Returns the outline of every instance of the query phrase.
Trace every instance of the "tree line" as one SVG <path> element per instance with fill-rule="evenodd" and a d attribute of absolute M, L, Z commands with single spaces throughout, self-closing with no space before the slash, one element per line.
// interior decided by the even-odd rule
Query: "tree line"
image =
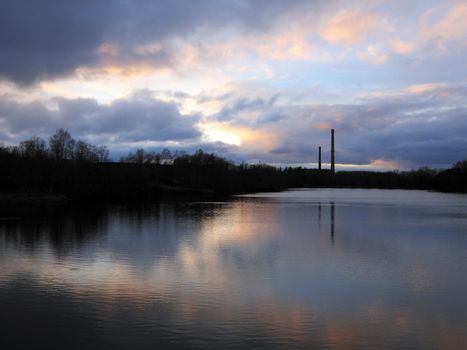
<path fill-rule="evenodd" d="M 67 160 L 83 161 L 88 162 L 107 162 L 109 159 L 109 152 L 107 146 L 103 145 L 94 145 L 81 140 L 75 140 L 67 130 L 61 128 L 57 130 L 55 134 L 51 136 L 48 142 L 35 135 L 27 140 L 20 142 L 18 146 L 2 147 L 0 144 L 0 150 L 4 156 L 9 155 L 25 159 L 51 159 L 55 161 L 60 162 Z"/>
<path fill-rule="evenodd" d="M 164 149 L 159 153 L 139 149 L 123 157 L 118 161 L 110 161 L 108 148 L 103 145 L 96 145 L 73 139 L 68 131 L 60 128 L 47 142 L 39 137 L 34 136 L 16 146 L 0 146 L 0 192 L 45 192 L 62 194 L 75 198 L 141 197 L 145 196 L 153 198 L 165 195 L 228 195 L 248 192 L 275 191 L 293 187 L 335 187 L 358 188 L 423 189 L 467 193 L 467 160 L 460 161 L 450 169 L 440 171 L 428 168 L 399 172 L 340 171 L 334 174 L 327 170 L 308 169 L 300 167 L 291 167 L 279 168 L 263 164 L 236 164 L 217 155 L 199 150 L 192 154 Z"/>

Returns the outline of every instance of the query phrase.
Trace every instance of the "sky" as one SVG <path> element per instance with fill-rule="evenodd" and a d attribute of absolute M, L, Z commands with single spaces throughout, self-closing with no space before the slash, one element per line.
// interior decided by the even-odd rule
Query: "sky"
<path fill-rule="evenodd" d="M 315 167 L 318 156 L 318 146 L 322 146 L 324 163 L 330 160 L 330 128 L 336 129 L 336 169 L 381 170 L 408 169 L 422 167 L 446 168 L 467 155 L 467 1 L 463 0 L 342 0 L 315 1 L 311 0 L 82 0 L 0 0 L 0 144 L 15 144 L 34 135 L 47 139 L 59 128 L 68 129 L 74 138 L 108 146 L 114 159 L 140 148 L 156 151 L 166 148 L 189 152 L 202 149 L 238 162 Z"/>

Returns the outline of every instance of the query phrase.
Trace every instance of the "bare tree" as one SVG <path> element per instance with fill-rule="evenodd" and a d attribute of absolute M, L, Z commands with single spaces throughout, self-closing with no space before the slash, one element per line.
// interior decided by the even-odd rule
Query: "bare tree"
<path fill-rule="evenodd" d="M 56 133 L 49 139 L 49 150 L 52 157 L 58 161 L 61 161 L 67 159 L 73 159 L 73 153 L 75 144 L 75 140 L 73 139 L 68 131 L 61 128 L 56 131 Z"/>
<path fill-rule="evenodd" d="M 75 145 L 73 155 L 73 159 L 78 161 L 99 162 L 107 162 L 109 158 L 109 152 L 107 146 L 103 145 L 97 146 L 86 142 L 81 140 L 78 140 Z"/>
<path fill-rule="evenodd" d="M 45 157 L 47 153 L 46 142 L 42 139 L 35 135 L 30 138 L 30 139 L 20 142 L 19 146 L 19 150 L 20 154 L 24 157 L 31 158 L 41 158 Z"/>
<path fill-rule="evenodd" d="M 98 162 L 104 163 L 109 161 L 109 151 L 106 145 L 101 145 L 97 147 L 97 156 Z"/>
<path fill-rule="evenodd" d="M 91 149 L 89 144 L 83 141 L 80 140 L 76 142 L 74 152 L 74 159 L 80 161 L 89 161 L 91 157 L 92 153 Z"/>
<path fill-rule="evenodd" d="M 135 161 L 137 163 L 142 164 L 144 161 L 145 152 L 144 149 L 138 149 L 136 150 Z"/>
<path fill-rule="evenodd" d="M 168 149 L 166 148 L 162 150 L 161 155 L 161 159 L 164 160 L 169 160 L 173 159 L 173 157 L 171 151 Z"/>

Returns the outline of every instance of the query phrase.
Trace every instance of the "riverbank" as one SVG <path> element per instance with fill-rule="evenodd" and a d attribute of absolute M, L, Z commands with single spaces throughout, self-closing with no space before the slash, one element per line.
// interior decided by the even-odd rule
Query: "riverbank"
<path fill-rule="evenodd" d="M 37 208 L 45 206 L 52 206 L 65 204 L 71 201 L 71 199 L 65 195 L 37 192 L 32 193 L 0 193 L 0 209 L 23 208 Z"/>
<path fill-rule="evenodd" d="M 93 196 L 87 195 L 71 195 L 42 192 L 12 192 L 0 193 L 0 210 L 31 209 L 35 209 L 66 205 L 75 203 L 118 202 L 134 202 L 136 201 L 141 202 L 172 199 L 173 200 L 188 200 L 194 198 L 210 199 L 218 197 L 214 191 L 207 189 L 200 189 L 184 187 L 170 186 L 158 186 L 156 191 L 155 189 L 149 193 L 136 193 L 132 195 L 127 193 L 114 193 L 114 195 L 101 195 L 97 194 Z"/>

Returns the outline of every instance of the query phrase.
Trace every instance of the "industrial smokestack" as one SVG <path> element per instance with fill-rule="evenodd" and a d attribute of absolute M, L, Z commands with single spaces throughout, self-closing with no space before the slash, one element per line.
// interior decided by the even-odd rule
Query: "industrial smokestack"
<path fill-rule="evenodd" d="M 334 138 L 334 129 L 331 129 L 331 172 L 334 173 L 335 171 L 335 155 Z"/>
<path fill-rule="evenodd" d="M 322 168 L 321 163 L 321 146 L 319 146 L 319 170 L 323 169 Z"/>

